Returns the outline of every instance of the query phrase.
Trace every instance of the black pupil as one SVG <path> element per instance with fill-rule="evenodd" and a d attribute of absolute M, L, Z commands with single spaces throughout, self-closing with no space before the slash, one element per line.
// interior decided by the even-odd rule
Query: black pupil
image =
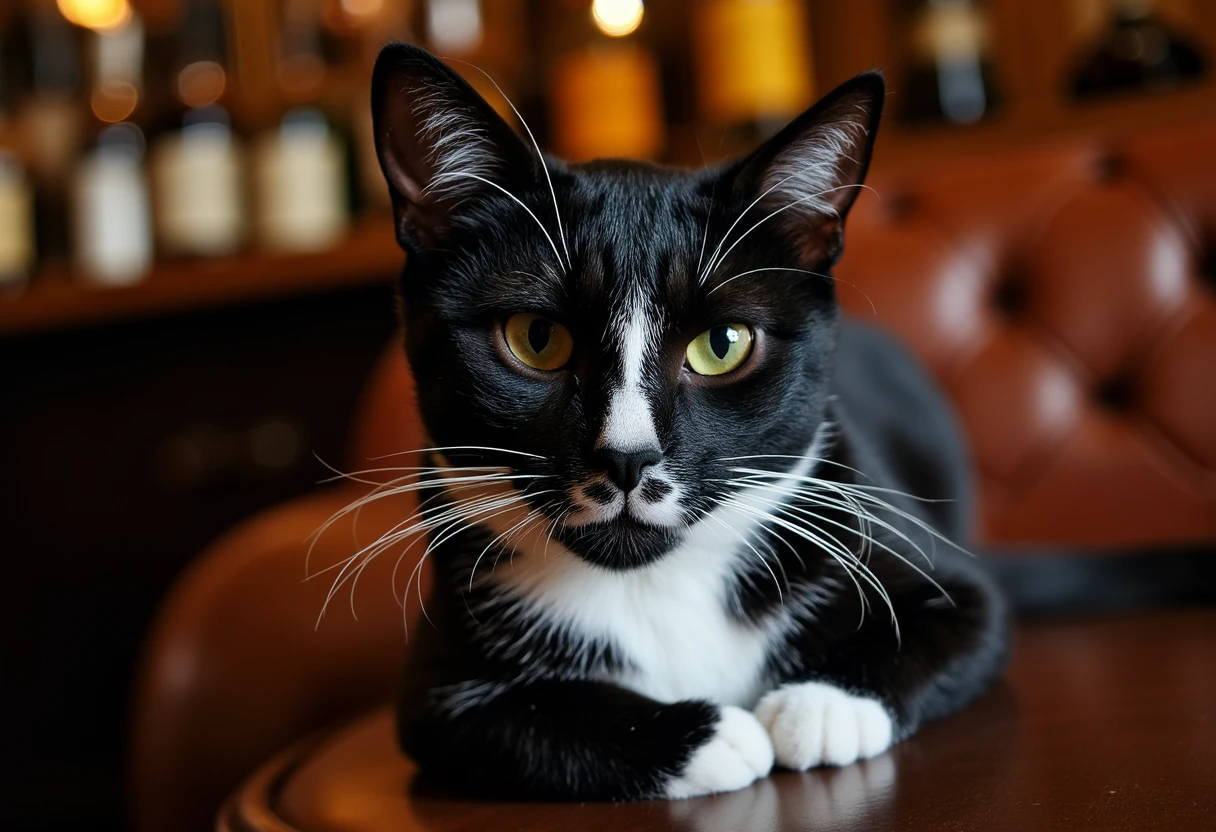
<path fill-rule="evenodd" d="M 724 359 L 728 353 L 733 343 L 738 340 L 738 334 L 732 327 L 726 326 L 719 326 L 713 328 L 710 332 L 709 340 L 710 348 L 718 359 Z"/>
<path fill-rule="evenodd" d="M 552 326 L 550 322 L 542 318 L 536 318 L 530 324 L 528 330 L 528 342 L 533 351 L 538 354 L 542 352 L 548 345 L 550 341 Z"/>

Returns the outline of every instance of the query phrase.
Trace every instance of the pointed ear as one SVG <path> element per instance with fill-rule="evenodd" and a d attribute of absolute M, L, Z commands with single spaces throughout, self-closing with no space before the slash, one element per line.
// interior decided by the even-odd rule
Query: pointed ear
<path fill-rule="evenodd" d="M 795 240 L 807 264 L 835 260 L 842 250 L 844 219 L 859 193 L 868 168 L 885 96 L 885 82 L 880 72 L 866 72 L 840 85 L 737 165 L 734 186 L 754 208 L 748 213 L 761 217 L 767 215 Z"/>
<path fill-rule="evenodd" d="M 510 190 L 506 183 L 532 175 L 536 160 L 517 135 L 473 88 L 440 60 L 423 49 L 395 42 L 382 49 L 373 72 L 372 99 L 374 134 L 378 157 L 389 188 L 395 215 L 398 242 L 408 252 L 435 247 L 457 217 L 461 205 L 502 188 Z"/>

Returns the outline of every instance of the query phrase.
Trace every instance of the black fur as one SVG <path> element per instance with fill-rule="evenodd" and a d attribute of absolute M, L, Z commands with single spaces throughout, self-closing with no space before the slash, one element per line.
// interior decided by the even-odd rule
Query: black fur
<path fill-rule="evenodd" d="M 641 500 L 658 504 L 677 488 L 685 526 L 739 489 L 738 456 L 756 469 L 783 472 L 820 437 L 830 436 L 815 475 L 843 485 L 892 489 L 874 493 L 963 546 L 969 541 L 968 464 L 952 414 L 930 380 L 891 339 L 841 319 L 829 270 L 842 250 L 844 219 L 865 173 L 884 95 L 881 76 L 865 74 L 837 89 L 751 156 L 723 168 L 686 173 L 623 160 L 570 166 L 534 154 L 460 78 L 419 48 L 392 44 L 379 57 L 373 87 L 377 142 L 396 210 L 398 238 L 410 258 L 400 283 L 407 349 L 430 438 L 453 465 L 496 466 L 534 479 L 513 482 L 565 551 L 611 574 L 650 568 L 681 545 L 684 527 L 643 524 L 626 511 L 610 520 L 565 528 L 558 520 L 576 507 L 571 488 L 590 481 L 589 501 L 607 505 L 617 494 L 601 480 L 597 451 L 612 397 L 625 375 L 623 352 L 608 334 L 639 296 L 657 322 L 641 375 L 666 473 L 640 486 Z M 633 668 L 633 659 L 613 639 L 556 623 L 486 575 L 508 569 L 515 552 L 477 521 L 445 534 L 432 553 L 436 581 L 426 607 L 430 622 L 415 629 L 400 711 L 401 744 L 427 772 L 481 793 L 564 799 L 658 797 L 714 735 L 722 704 L 703 697 L 662 703 L 612 681 Z M 880 701 L 892 718 L 897 739 L 971 701 L 999 673 L 1006 650 L 1005 610 L 999 595 L 970 559 L 896 512 L 878 512 L 890 528 L 870 527 L 873 538 L 932 575 L 939 587 L 883 548 L 867 548 L 854 514 L 822 505 L 814 514 L 852 552 L 862 555 L 890 599 L 890 609 L 875 587 L 852 579 L 825 551 L 777 524 L 747 533 L 763 558 L 742 558 L 722 589 L 725 616 L 745 628 L 787 616 L 812 589 L 820 600 L 770 647 L 760 683 L 768 690 L 787 682 L 822 681 Z M 798 206 L 751 230 L 700 284 L 697 269 L 724 238 L 732 242 L 778 206 L 763 195 L 776 168 L 841 126 L 848 141 L 834 161 L 839 186 L 824 197 L 836 214 Z M 499 335 L 504 319 L 525 310 L 562 322 L 574 336 L 575 353 L 565 370 L 543 374 L 513 362 Z M 725 376 L 696 376 L 683 365 L 684 349 L 697 334 L 716 324 L 746 322 L 757 335 L 752 357 Z M 421 124 L 437 112 L 446 128 L 467 130 L 486 182 L 465 178 L 427 189 L 444 166 L 435 136 Z M 565 241 L 557 232 L 554 198 L 560 206 Z M 894 491 L 947 502 L 908 500 Z M 935 556 L 931 569 L 915 546 Z"/>

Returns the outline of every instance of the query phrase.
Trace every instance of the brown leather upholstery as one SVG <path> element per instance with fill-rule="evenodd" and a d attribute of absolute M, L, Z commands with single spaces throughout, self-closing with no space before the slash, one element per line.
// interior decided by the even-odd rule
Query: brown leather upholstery
<path fill-rule="evenodd" d="M 181 577 L 167 599 L 149 637 L 136 687 L 130 765 L 133 817 L 137 830 L 210 830 L 217 806 L 250 770 L 303 734 L 387 698 L 400 672 L 404 645 L 403 615 L 390 588 L 395 557 L 373 560 L 354 591 L 336 594 L 323 620 L 317 621 L 337 569 L 305 581 L 309 537 L 330 517 L 367 492 L 366 486 L 351 484 L 325 490 L 251 519 L 220 539 Z M 353 471 L 389 465 L 416 466 L 416 455 L 368 463 L 380 448 L 359 444 L 359 437 L 372 437 L 397 451 L 422 447 L 422 432 L 413 414 L 413 385 L 395 343 L 373 376 L 356 435 Z M 309 562 L 313 573 L 338 563 L 414 512 L 415 499 L 406 495 L 372 502 L 357 516 L 345 516 L 318 538 Z M 409 615 L 416 615 L 416 594 L 410 594 Z"/>
<path fill-rule="evenodd" d="M 618 805 L 473 803 L 429 791 L 413 780 L 415 769 L 396 749 L 390 711 L 379 710 L 346 728 L 303 744 L 259 770 L 221 815 L 221 832 L 300 830 L 307 832 L 477 832 L 502 829 L 758 832 L 813 829 L 822 832 L 886 829 L 1015 830 L 1211 829 L 1216 821 L 1216 723 L 1209 716 L 1216 698 L 1216 664 L 1203 660 L 1216 624 L 1216 610 L 1194 612 L 1145 614 L 1132 618 L 1027 627 L 1022 631 L 1006 682 L 973 707 L 923 731 L 878 758 L 842 769 L 777 774 L 740 792 L 708 798 Z"/>
<path fill-rule="evenodd" d="M 872 181 L 882 198 L 860 199 L 851 223 L 848 253 L 838 270 L 845 307 L 898 332 L 932 369 L 957 403 L 972 441 L 980 477 L 984 532 L 993 540 L 1097 544 L 1216 539 L 1216 163 L 1216 124 L 1113 144 L 1083 142 L 901 175 L 876 173 Z M 394 556 L 380 557 L 360 579 L 353 621 L 344 589 L 318 629 L 313 628 L 330 582 L 325 576 L 304 584 L 305 537 L 335 511 L 365 492 L 350 484 L 252 519 L 210 548 L 170 595 L 152 634 L 136 692 L 131 785 L 140 830 L 207 829 L 215 807 L 261 760 L 336 716 L 390 695 L 403 643 L 402 615 L 390 590 Z M 384 466 L 369 459 L 422 446 L 405 362 L 394 344 L 369 386 L 368 402 L 355 433 L 351 469 Z M 408 516 L 411 503 L 370 503 L 359 519 L 359 539 L 368 541 Z M 354 553 L 350 515 L 320 538 L 314 567 L 330 566 Z M 400 593 L 417 550 L 405 560 L 395 590 Z M 408 456 L 386 464 L 411 465 Z"/>
<path fill-rule="evenodd" d="M 842 300 L 849 310 L 895 330 L 914 348 L 952 395 L 969 432 L 980 477 L 984 533 L 993 540 L 1105 544 L 1216 538 L 1216 160 L 1215 123 L 1174 134 L 1153 135 L 1116 144 L 1088 141 L 902 176 L 875 175 L 870 181 L 881 198 L 860 198 L 849 226 L 848 252 L 838 269 Z"/>

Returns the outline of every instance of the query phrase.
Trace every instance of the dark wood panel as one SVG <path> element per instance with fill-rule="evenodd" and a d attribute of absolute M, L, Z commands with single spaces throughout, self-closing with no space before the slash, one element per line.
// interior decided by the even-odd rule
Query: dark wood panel
<path fill-rule="evenodd" d="M 116 326 L 82 328 L 0 341 L 0 375 L 5 389 L 0 416 L 0 529 L 5 601 L 0 607 L 0 664 L 7 708 L 19 715 L 0 737 L 0 794 L 9 828 L 122 828 L 122 750 L 133 662 L 153 610 L 173 578 L 203 547 L 246 516 L 312 489 L 328 473 L 315 457 L 341 465 L 349 421 L 368 372 L 396 328 L 392 294 L 387 284 L 187 316 L 175 315 Z"/>

